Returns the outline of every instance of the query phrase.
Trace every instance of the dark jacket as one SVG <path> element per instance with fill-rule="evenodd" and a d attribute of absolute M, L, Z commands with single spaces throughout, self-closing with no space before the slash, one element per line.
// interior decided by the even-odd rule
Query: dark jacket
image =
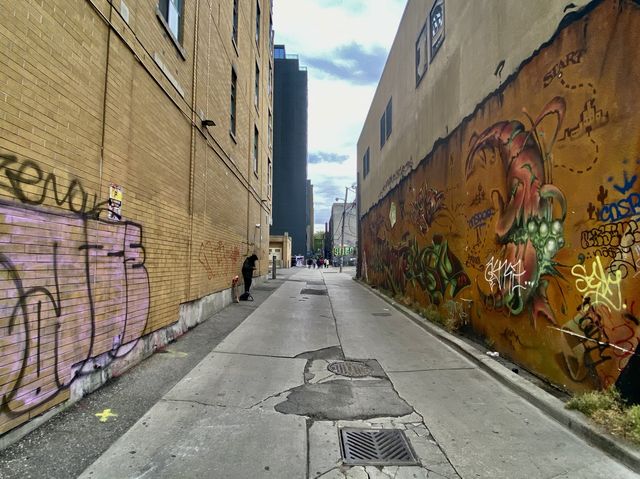
<path fill-rule="evenodd" d="M 257 255 L 253 254 L 245 259 L 242 266 L 242 272 L 243 274 L 252 273 L 255 268 L 256 268 L 255 264 L 258 259 Z"/>

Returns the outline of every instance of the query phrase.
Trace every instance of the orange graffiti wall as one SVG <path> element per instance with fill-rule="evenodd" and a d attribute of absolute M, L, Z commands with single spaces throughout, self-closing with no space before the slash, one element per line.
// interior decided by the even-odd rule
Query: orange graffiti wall
<path fill-rule="evenodd" d="M 496 92 L 487 99 L 362 218 L 363 272 L 366 280 L 419 309 L 436 310 L 443 316 L 462 315 L 474 332 L 486 338 L 493 348 L 559 385 L 574 391 L 603 388 L 617 383 L 628 397 L 636 394 L 640 380 L 628 381 L 640 335 L 640 66 L 634 46 L 640 44 L 640 5 L 631 1 L 604 1 L 568 22 Z"/>

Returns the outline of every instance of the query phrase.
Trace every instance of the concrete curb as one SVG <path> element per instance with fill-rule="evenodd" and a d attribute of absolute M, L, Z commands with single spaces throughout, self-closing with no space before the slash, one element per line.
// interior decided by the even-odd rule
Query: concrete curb
<path fill-rule="evenodd" d="M 416 324 L 458 351 L 474 362 L 483 370 L 529 402 L 580 437 L 636 472 L 640 472 L 640 451 L 633 448 L 595 425 L 585 416 L 581 413 L 566 409 L 562 401 L 508 369 L 459 338 L 436 325 L 423 318 L 413 311 L 376 290 L 360 280 L 353 278 L 360 285 L 401 312 Z"/>

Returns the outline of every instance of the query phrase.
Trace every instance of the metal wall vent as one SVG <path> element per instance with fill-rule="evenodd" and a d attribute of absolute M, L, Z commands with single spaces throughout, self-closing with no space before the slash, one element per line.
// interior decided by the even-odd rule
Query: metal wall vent
<path fill-rule="evenodd" d="M 301 290 L 300 294 L 305 295 L 303 294 L 314 295 L 327 295 L 327 291 L 326 289 L 322 290 L 318 289 L 305 288 Z"/>
<path fill-rule="evenodd" d="M 364 377 L 369 376 L 374 372 L 370 367 L 363 363 L 354 361 L 340 361 L 328 364 L 328 370 L 336 374 L 349 377 Z"/>
<path fill-rule="evenodd" d="M 340 428 L 340 440 L 343 463 L 349 465 L 379 465 L 383 466 L 394 465 L 418 465 L 419 463 L 403 431 L 395 429 L 368 429 Z"/>

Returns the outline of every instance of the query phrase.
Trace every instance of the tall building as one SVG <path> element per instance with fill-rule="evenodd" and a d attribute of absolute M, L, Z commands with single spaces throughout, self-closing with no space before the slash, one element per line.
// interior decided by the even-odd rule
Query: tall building
<path fill-rule="evenodd" d="M 640 325 L 631 300 L 640 296 L 639 240 L 633 234 L 640 211 L 637 178 L 640 173 L 640 144 L 636 133 L 640 128 L 640 92 L 640 62 L 630 61 L 640 40 L 640 5 L 634 0 L 582 0 L 567 4 L 551 0 L 528 2 L 510 1 L 409 0 L 358 141 L 362 276 L 369 282 L 454 327 L 463 327 L 485 337 L 490 346 L 559 386 L 575 391 L 602 388 L 615 384 L 625 398 L 640 403 L 639 363 L 635 360 L 640 342 Z"/>
<path fill-rule="evenodd" d="M 215 4 L 199 0 L 99 1 L 25 0 L 0 2 L 1 45 L 0 54 L 0 173 L 4 187 L 0 189 L 0 252 L 6 270 L 0 285 L 0 364 L 2 391 L 0 395 L 0 435 L 53 407 L 95 388 L 109 377 L 116 376 L 231 301 L 231 279 L 239 274 L 244 256 L 255 252 L 260 259 L 257 275 L 267 275 L 269 237 L 272 94 L 273 50 L 270 0 L 236 0 Z"/>
<path fill-rule="evenodd" d="M 272 234 L 281 235 L 287 232 L 292 239 L 293 255 L 306 255 L 312 240 L 308 235 L 309 211 L 308 206 L 307 157 L 307 72 L 304 67 L 300 67 L 298 57 L 294 55 L 286 55 L 285 45 L 276 45 L 274 49 L 274 98 L 273 102 L 274 140 L 273 151 L 274 155 L 273 204 L 273 223 L 271 227 Z"/>
<path fill-rule="evenodd" d="M 307 246 L 307 252 L 310 253 L 314 251 L 314 193 L 313 186 L 310 180 L 307 180 L 307 189 L 306 224 Z"/>

